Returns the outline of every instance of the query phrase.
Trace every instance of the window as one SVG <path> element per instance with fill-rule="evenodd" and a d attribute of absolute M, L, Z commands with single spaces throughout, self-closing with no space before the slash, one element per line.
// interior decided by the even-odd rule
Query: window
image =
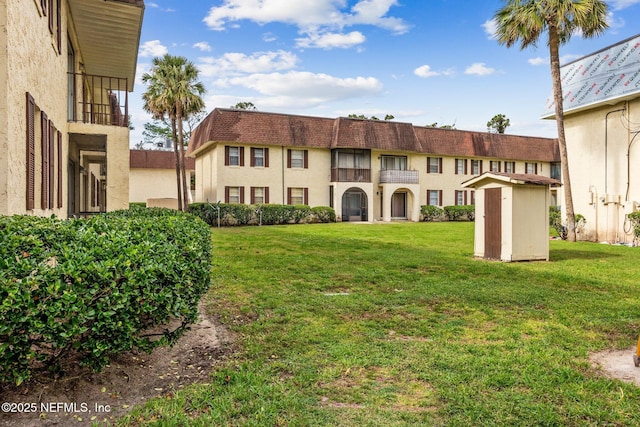
<path fill-rule="evenodd" d="M 382 155 L 381 158 L 381 170 L 407 170 L 407 156 L 396 156 Z"/>
<path fill-rule="evenodd" d="M 287 168 L 308 168 L 308 151 L 306 150 L 289 149 L 287 153 Z"/>
<path fill-rule="evenodd" d="M 525 173 L 528 174 L 537 174 L 537 163 L 525 163 Z"/>
<path fill-rule="evenodd" d="M 308 188 L 296 188 L 288 187 L 288 204 L 291 205 L 303 204 L 306 205 L 308 204 Z"/>
<path fill-rule="evenodd" d="M 225 203 L 244 203 L 244 187 L 227 186 L 225 189 Z"/>
<path fill-rule="evenodd" d="M 515 173 L 515 162 L 509 161 L 505 161 L 504 164 L 504 172 L 509 173 Z"/>
<path fill-rule="evenodd" d="M 471 161 L 472 173 L 474 175 L 478 175 L 482 174 L 483 170 L 482 169 L 482 160 L 473 160 Z"/>
<path fill-rule="evenodd" d="M 490 171 L 493 172 L 499 172 L 501 171 L 500 162 L 501 161 L 490 161 Z"/>
<path fill-rule="evenodd" d="M 427 173 L 442 173 L 442 158 L 428 157 L 427 160 Z"/>
<path fill-rule="evenodd" d="M 465 191 L 461 191 L 457 190 L 455 192 L 455 204 L 459 206 L 468 204 L 467 203 L 467 195 Z"/>
<path fill-rule="evenodd" d="M 551 163 L 550 168 L 550 177 L 553 179 L 561 180 L 561 164 L 559 163 Z"/>
<path fill-rule="evenodd" d="M 462 175 L 467 174 L 467 160 L 465 159 L 455 159 L 455 174 Z"/>
<path fill-rule="evenodd" d="M 441 206 L 442 204 L 442 190 L 427 190 L 427 204 L 433 206 Z"/>
<path fill-rule="evenodd" d="M 251 148 L 251 157 L 250 166 L 255 167 L 269 167 L 269 152 L 268 148 Z"/>
<path fill-rule="evenodd" d="M 251 187 L 251 199 L 250 204 L 269 204 L 269 187 Z"/>
<path fill-rule="evenodd" d="M 237 147 L 225 146 L 225 166 L 244 166 L 244 147 Z"/>

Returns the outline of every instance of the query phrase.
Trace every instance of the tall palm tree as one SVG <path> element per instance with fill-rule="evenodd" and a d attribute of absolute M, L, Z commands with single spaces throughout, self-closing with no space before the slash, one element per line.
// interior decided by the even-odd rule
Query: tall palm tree
<path fill-rule="evenodd" d="M 519 42 L 521 50 L 535 45 L 543 32 L 547 32 L 555 108 L 565 200 L 565 207 L 567 219 L 568 240 L 576 241 L 575 220 L 564 126 L 563 100 L 560 71 L 559 46 L 568 42 L 573 34 L 580 34 L 587 39 L 603 33 L 607 26 L 607 4 L 600 0 L 507 0 L 505 6 L 496 13 L 494 18 L 497 24 L 496 34 L 499 43 L 511 47 Z"/>
<path fill-rule="evenodd" d="M 176 165 L 178 196 L 178 206 L 180 210 L 188 210 L 188 192 L 184 153 L 183 121 L 204 109 L 204 102 L 201 97 L 205 92 L 203 84 L 197 80 L 199 72 L 193 63 L 183 57 L 167 55 L 161 58 L 157 57 L 153 59 L 151 72 L 143 74 L 142 81 L 148 84 L 148 89 L 143 95 L 144 109 L 152 114 L 155 119 L 163 119 L 166 115 L 171 123 Z"/>

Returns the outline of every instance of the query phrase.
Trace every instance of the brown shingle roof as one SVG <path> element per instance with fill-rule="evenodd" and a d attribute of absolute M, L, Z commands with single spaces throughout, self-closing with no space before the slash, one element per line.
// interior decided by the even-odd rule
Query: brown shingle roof
<path fill-rule="evenodd" d="M 413 126 L 409 123 L 343 118 L 334 119 L 230 109 L 214 109 L 192 133 L 187 155 L 192 155 L 215 143 L 230 143 L 327 148 L 355 148 L 413 152 L 443 156 L 482 157 L 555 162 L 560 160 L 557 139 L 520 136 Z"/>
<path fill-rule="evenodd" d="M 130 150 L 130 168 L 134 169 L 138 168 L 145 169 L 175 169 L 175 155 L 173 151 L 147 150 Z M 195 169 L 195 159 L 191 158 L 185 158 L 185 169 Z"/>

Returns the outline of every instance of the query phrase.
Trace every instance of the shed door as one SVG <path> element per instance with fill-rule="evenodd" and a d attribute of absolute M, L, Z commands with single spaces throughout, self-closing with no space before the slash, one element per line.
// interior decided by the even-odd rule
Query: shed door
<path fill-rule="evenodd" d="M 484 258 L 489 259 L 501 259 L 501 245 L 502 241 L 501 230 L 501 200 L 502 202 L 501 188 L 485 189 L 484 225 L 485 244 L 484 247 Z"/>

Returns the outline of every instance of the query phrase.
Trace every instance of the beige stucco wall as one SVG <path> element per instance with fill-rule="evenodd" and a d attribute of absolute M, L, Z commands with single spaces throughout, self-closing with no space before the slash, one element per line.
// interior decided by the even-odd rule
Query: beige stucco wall
<path fill-rule="evenodd" d="M 625 223 L 625 216 L 634 209 L 634 203 L 640 203 L 640 147 L 639 136 L 633 140 L 634 133 L 640 131 L 640 97 L 634 100 L 613 105 L 608 105 L 578 113 L 570 114 L 565 117 L 565 126 L 574 209 L 575 213 L 584 215 L 586 219 L 585 229 L 578 238 L 585 240 L 615 242 L 631 242 L 633 237 Z M 564 205 L 564 195 L 559 198 L 559 204 Z"/>
<path fill-rule="evenodd" d="M 132 168 L 129 172 L 129 202 L 146 202 L 149 198 L 160 199 L 170 198 L 177 200 L 177 190 L 176 173 L 175 169 Z M 187 170 L 188 175 L 195 172 L 192 170 Z M 194 200 L 193 195 L 190 193 L 190 201 Z"/>

